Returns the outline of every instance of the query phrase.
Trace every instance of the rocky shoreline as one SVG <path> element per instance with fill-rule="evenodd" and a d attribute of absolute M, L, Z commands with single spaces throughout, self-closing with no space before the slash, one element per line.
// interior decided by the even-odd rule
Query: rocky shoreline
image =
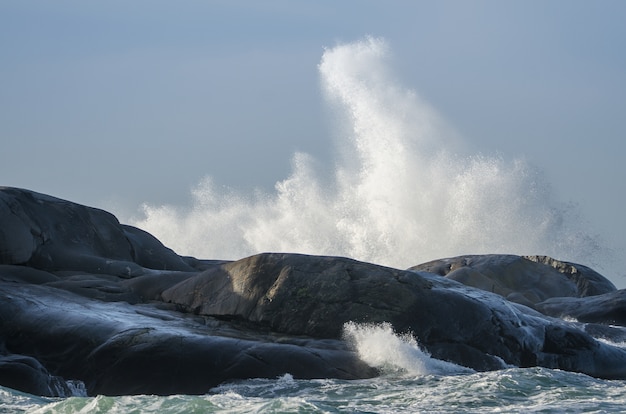
<path fill-rule="evenodd" d="M 289 372 L 295 378 L 329 378 L 356 379 L 377 376 L 377 370 L 365 364 L 342 336 L 345 323 L 390 323 L 397 332 L 410 332 L 432 356 L 477 370 L 494 370 L 512 366 L 557 368 L 609 379 L 626 379 L 626 350 L 609 344 L 626 340 L 626 294 L 589 267 L 541 256 L 485 255 L 443 259 L 401 270 L 346 258 L 285 253 L 264 253 L 234 261 L 206 260 L 180 256 L 143 230 L 122 224 L 109 212 L 23 189 L 1 187 L 0 198 L 0 385 L 38 395 L 71 396 L 76 384 L 83 384 L 88 395 L 173 394 L 201 394 L 226 381 L 257 377 L 274 378 Z"/>

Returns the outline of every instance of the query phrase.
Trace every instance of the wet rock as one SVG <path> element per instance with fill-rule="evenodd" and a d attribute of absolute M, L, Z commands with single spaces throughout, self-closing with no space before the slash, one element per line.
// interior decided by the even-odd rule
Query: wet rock
<path fill-rule="evenodd" d="M 561 318 L 570 318 L 578 320 L 579 322 L 626 326 L 626 290 L 621 290 L 590 297 L 580 298 L 572 298 L 565 297 L 551 298 L 536 304 L 536 308 L 544 314 Z"/>
<path fill-rule="evenodd" d="M 526 307 L 513 304 L 496 294 L 482 291 L 430 273 L 398 270 L 345 258 L 266 253 L 239 260 L 198 274 L 163 292 L 163 299 L 189 312 L 234 321 L 244 321 L 266 327 L 272 331 L 319 337 L 338 338 L 344 324 L 350 321 L 367 323 L 390 322 L 397 331 L 413 333 L 421 345 L 437 357 L 479 370 L 502 368 L 502 363 L 520 366 L 542 366 L 575 370 L 598 376 L 605 376 L 600 366 L 610 366 L 606 359 L 610 355 L 620 361 L 626 361 L 626 353 L 622 350 L 610 352 L 605 344 L 599 343 L 585 332 L 544 316 Z M 614 376 L 618 370 L 612 368 L 607 375 Z M 560 328 L 568 335 L 556 335 Z"/>
<path fill-rule="evenodd" d="M 151 235 L 134 227 L 121 225 L 111 213 L 30 191 L 0 187 L 0 345 L 0 384 L 40 395 L 66 395 L 73 381 L 85 384 L 88 394 L 200 394 L 225 381 L 257 377 L 273 378 L 288 373 L 297 378 L 368 378 L 378 373 L 364 363 L 342 337 L 344 323 L 390 323 L 397 332 L 409 333 L 435 357 L 479 370 L 499 369 L 508 365 L 549 367 L 586 373 L 597 377 L 626 379 L 626 350 L 595 339 L 591 334 L 614 340 L 626 337 L 623 328 L 601 324 L 623 323 L 623 292 L 589 268 L 548 258 L 501 255 L 469 256 L 434 261 L 406 271 L 339 257 L 265 253 L 234 261 L 204 260 L 179 256 Z M 583 324 L 548 316 L 537 311 L 595 323 Z"/>
<path fill-rule="evenodd" d="M 596 295 L 616 291 L 615 287 L 609 280 L 586 266 L 556 260 L 546 256 L 484 255 L 471 255 L 437 260 L 412 267 L 411 269 L 432 272 L 467 285 L 498 294 L 512 301 L 531 307 L 550 298 L 559 297 L 582 297 Z"/>

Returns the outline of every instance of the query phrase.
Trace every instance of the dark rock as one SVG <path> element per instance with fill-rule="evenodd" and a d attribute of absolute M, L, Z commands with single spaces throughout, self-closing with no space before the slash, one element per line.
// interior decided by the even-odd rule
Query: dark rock
<path fill-rule="evenodd" d="M 576 284 L 577 297 L 582 297 L 593 296 L 615 291 L 616 289 L 615 285 L 599 273 L 588 267 L 583 265 L 557 260 L 547 256 L 535 256 L 524 256 L 526 259 L 552 267 Z"/>
<path fill-rule="evenodd" d="M 104 259 L 127 264 L 129 274 L 139 267 L 132 263 L 129 244 L 117 219 L 110 213 L 26 190 L 2 187 L 0 192 L 1 220 L 2 235 L 0 239 L 0 258 L 3 264 L 23 264 L 46 270 L 72 269 L 113 274 L 124 266 L 113 266 Z"/>
<path fill-rule="evenodd" d="M 143 267 L 166 270 L 194 270 L 184 261 L 146 232 L 129 226 L 122 226 L 113 215 L 103 210 L 84 206 L 60 199 L 27 190 L 5 187 L 0 187 L 0 264 L 25 265 L 35 268 L 49 271 L 62 270 L 78 270 L 90 273 L 98 273 L 131 277 L 144 273 Z"/>
<path fill-rule="evenodd" d="M 223 265 L 187 279 L 164 292 L 163 299 L 176 304 L 188 312 L 230 320 L 252 322 L 277 332 L 320 337 L 338 338 L 345 322 L 391 322 L 397 331 L 411 331 L 423 346 L 433 354 L 453 362 L 479 370 L 491 369 L 504 363 L 519 366 L 542 365 L 548 367 L 576 370 L 597 376 L 605 375 L 599 366 L 608 366 L 606 345 L 599 343 L 582 330 L 574 330 L 525 307 L 513 305 L 499 296 L 471 288 L 433 274 L 398 270 L 338 257 L 321 257 L 292 254 L 261 254 Z M 626 352 L 621 350 L 611 356 L 626 363 Z M 567 335 L 557 335 L 558 329 L 564 329 Z M 616 375 L 613 367 L 609 375 Z"/>
<path fill-rule="evenodd" d="M 159 272 L 142 275 L 122 282 L 120 284 L 129 290 L 129 291 L 138 296 L 139 300 L 143 302 L 148 301 L 161 301 L 163 292 L 189 278 L 196 275 L 196 272 Z"/>
<path fill-rule="evenodd" d="M 0 187 L 0 345 L 0 384 L 41 395 L 68 395 L 72 381 L 83 381 L 90 395 L 206 393 L 212 387 L 229 380 L 259 377 L 273 378 L 290 372 L 295 378 L 369 378 L 378 372 L 360 360 L 341 335 L 346 323 L 390 323 L 396 332 L 411 333 L 433 356 L 479 370 L 499 369 L 507 365 L 548 367 L 581 372 L 597 377 L 626 379 L 626 350 L 594 339 L 591 334 L 616 341 L 626 337 L 624 328 L 597 324 L 623 322 L 623 294 L 601 276 L 586 267 L 547 258 L 493 255 L 443 259 L 405 271 L 343 258 L 267 253 L 235 261 L 205 260 L 179 256 L 147 232 L 121 224 L 107 212 L 25 190 Z M 595 324 L 581 324 L 546 316 L 524 305 L 532 306 L 550 315 L 566 314 Z"/>
<path fill-rule="evenodd" d="M 0 355 L 0 383 L 4 386 L 37 395 L 53 397 L 58 396 L 71 396 L 73 391 L 65 381 L 60 377 L 51 375 L 42 364 L 34 358 L 21 355 Z"/>
<path fill-rule="evenodd" d="M 132 226 L 122 225 L 123 231 L 131 247 L 131 256 L 134 262 L 143 267 L 153 269 L 183 271 L 194 271 L 195 269 L 189 265 L 179 256 L 172 250 L 164 246 L 160 241 L 150 234 L 142 230 Z"/>
<path fill-rule="evenodd" d="M 11 282 L 29 284 L 43 284 L 53 282 L 60 280 L 59 277 L 49 272 L 39 270 L 24 266 L 10 265 L 0 265 L 0 279 L 7 282 Z"/>
<path fill-rule="evenodd" d="M 349 379 L 371 377 L 377 372 L 357 359 L 342 341 L 303 340 L 282 336 L 280 340 L 266 335 L 243 331 L 216 323 L 205 323 L 204 319 L 192 319 L 178 313 L 157 309 L 153 307 L 95 301 L 61 290 L 46 286 L 24 286 L 18 289 L 8 283 L 0 283 L 0 336 L 5 339 L 7 351 L 14 353 L 18 350 L 40 362 L 56 376 L 84 381 L 90 395 L 101 394 L 113 395 L 146 393 L 153 394 L 201 394 L 227 380 L 261 377 L 276 377 L 288 372 L 296 378 L 323 378 L 328 377 Z M 18 387 L 23 390 L 41 389 L 43 374 L 32 378 L 37 388 Z M 27 378 L 28 371 L 20 378 Z M 10 385 L 20 385 L 14 381 Z"/>
<path fill-rule="evenodd" d="M 595 338 L 599 338 L 616 344 L 621 344 L 626 343 L 626 329 L 618 326 L 609 325 L 594 323 L 583 323 L 579 324 L 584 331 L 588 333 Z"/>
<path fill-rule="evenodd" d="M 536 308 L 544 314 L 561 318 L 572 318 L 584 323 L 599 323 L 609 325 L 615 325 L 626 326 L 626 290 L 619 290 L 617 291 L 595 296 L 582 298 L 570 298 L 566 297 L 552 298 L 537 304 Z"/>
<path fill-rule="evenodd" d="M 226 264 L 201 273 L 163 292 L 163 300 L 177 304 L 192 313 L 249 321 L 265 325 L 274 331 L 303 335 L 339 338 L 345 322 L 381 322 L 402 319 L 405 310 L 413 303 L 414 295 L 402 284 L 415 284 L 415 288 L 428 289 L 429 283 L 395 269 L 364 263 L 349 259 L 288 254 L 262 254 Z"/>
<path fill-rule="evenodd" d="M 615 287 L 610 281 L 588 267 L 572 263 L 559 261 L 546 256 L 484 255 L 470 255 L 432 261 L 410 268 L 414 270 L 432 272 L 467 285 L 498 294 L 511 301 L 533 307 L 538 303 L 554 297 L 582 297 L 602 294 L 615 291 Z"/>

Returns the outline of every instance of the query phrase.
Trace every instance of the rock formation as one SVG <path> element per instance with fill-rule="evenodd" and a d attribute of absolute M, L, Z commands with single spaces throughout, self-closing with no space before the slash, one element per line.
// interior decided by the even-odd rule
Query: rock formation
<path fill-rule="evenodd" d="M 583 297 L 597 295 L 615 291 L 615 287 L 611 282 L 595 271 L 585 266 L 557 260 L 544 256 L 486 255 L 471 255 L 437 260 L 412 267 L 411 270 L 425 271 L 437 274 L 473 287 L 499 294 L 509 300 L 535 308 L 536 304 L 549 298 L 558 297 Z"/>
<path fill-rule="evenodd" d="M 107 212 L 21 189 L 0 187 L 0 384 L 39 395 L 68 395 L 76 384 L 83 384 L 90 395 L 204 393 L 224 381 L 256 377 L 273 378 L 289 372 L 296 378 L 365 378 L 377 375 L 377 370 L 366 365 L 342 338 L 344 323 L 391 323 L 397 332 L 410 332 L 432 356 L 478 370 L 499 369 L 509 365 L 560 368 L 604 378 L 626 378 L 626 351 L 593 337 L 626 338 L 624 329 L 603 324 L 623 323 L 624 295 L 607 280 L 587 267 L 543 257 L 492 255 L 444 259 L 403 271 L 345 258 L 268 252 L 235 261 L 202 260 L 179 256 L 143 230 L 121 224 Z M 572 318 L 591 323 L 575 323 Z"/>

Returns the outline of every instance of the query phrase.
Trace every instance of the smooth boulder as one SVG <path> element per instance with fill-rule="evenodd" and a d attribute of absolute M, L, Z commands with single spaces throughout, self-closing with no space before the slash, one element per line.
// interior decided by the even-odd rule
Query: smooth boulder
<path fill-rule="evenodd" d="M 586 266 L 557 260 L 546 256 L 486 255 L 470 255 L 436 260 L 412 267 L 411 270 L 425 271 L 437 274 L 473 287 L 501 295 L 507 299 L 531 307 L 550 298 L 561 297 L 583 297 L 597 295 L 615 291 L 616 287 L 606 278 Z"/>
<path fill-rule="evenodd" d="M 206 260 L 180 256 L 144 230 L 122 224 L 110 213 L 27 190 L 0 187 L 0 384 L 39 394 L 63 396 L 82 383 L 87 394 L 201 394 L 226 381 L 257 377 L 273 378 L 288 373 L 297 378 L 368 378 L 378 373 L 362 361 L 343 337 L 345 323 L 390 324 L 396 332 L 411 333 L 432 356 L 478 370 L 499 369 L 508 366 L 542 366 L 586 373 L 597 377 L 626 379 L 626 351 L 591 335 L 617 340 L 626 337 L 626 329 L 597 323 L 578 323 L 545 315 L 524 305 L 552 314 L 559 297 L 583 298 L 579 305 L 609 312 L 621 299 L 610 282 L 586 267 L 542 257 L 533 258 L 504 255 L 469 256 L 436 261 L 406 271 L 340 257 L 277 253 L 264 253 L 234 261 Z"/>
<path fill-rule="evenodd" d="M 598 324 L 626 326 L 626 290 L 622 289 L 617 291 L 591 297 L 579 298 L 563 297 L 551 298 L 536 304 L 537 309 L 543 313 L 554 317 L 575 319 L 580 322 L 587 323 L 594 323 Z"/>
<path fill-rule="evenodd" d="M 164 246 L 152 236 L 138 229 L 121 225 L 115 216 L 103 210 L 85 206 L 50 196 L 23 189 L 7 187 L 0 187 L 0 264 L 22 265 L 45 270 L 79 270 L 84 272 L 108 274 L 132 277 L 143 273 L 143 267 L 174 270 L 193 270 L 190 266 L 180 257 Z"/>
<path fill-rule="evenodd" d="M 24 383 L 9 381 L 1 384 L 44 395 L 50 395 L 46 383 L 60 379 L 84 382 L 88 395 L 169 394 L 202 394 L 225 381 L 259 377 L 271 378 L 290 373 L 296 378 L 333 378 L 354 379 L 375 376 L 377 371 L 362 362 L 343 342 L 302 338 L 245 330 L 206 318 L 191 317 L 147 304 L 134 306 L 124 302 L 106 302 L 84 297 L 67 291 L 43 285 L 22 286 L 17 290 L 12 283 L 0 282 L 0 332 L 6 351 L 0 358 L 0 374 L 14 371 L 16 356 L 27 355 L 34 371 L 22 364 Z M 47 377 L 40 367 L 45 367 L 51 374 Z"/>
<path fill-rule="evenodd" d="M 597 341 L 584 331 L 557 320 L 550 319 L 524 306 L 517 306 L 498 295 L 482 291 L 430 273 L 398 270 L 345 258 L 266 253 L 232 262 L 191 277 L 163 292 L 163 299 L 180 307 L 187 312 L 234 321 L 243 321 L 266 327 L 272 331 L 320 337 L 339 338 L 346 322 L 374 323 L 390 322 L 398 332 L 412 332 L 421 344 L 436 357 L 479 370 L 503 368 L 506 364 L 518 366 L 541 366 L 578 371 L 601 377 L 626 377 L 626 351 L 608 346 Z"/>

